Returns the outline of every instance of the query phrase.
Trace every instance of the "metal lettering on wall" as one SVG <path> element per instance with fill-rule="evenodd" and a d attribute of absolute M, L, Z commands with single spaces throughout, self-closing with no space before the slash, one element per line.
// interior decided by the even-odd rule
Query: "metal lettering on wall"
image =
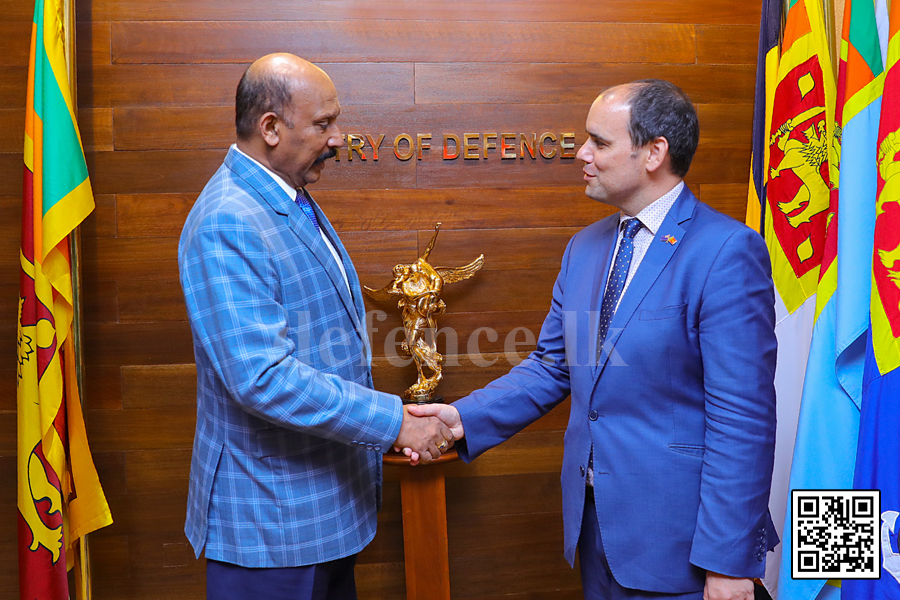
<path fill-rule="evenodd" d="M 461 160 L 481 160 L 496 158 L 501 160 L 518 159 L 529 159 L 575 158 L 575 133 L 568 132 L 558 133 L 548 131 L 541 133 L 508 133 L 504 132 L 464 133 L 460 134 L 446 133 L 436 137 L 429 133 L 400 133 L 393 138 L 393 154 L 396 159 L 403 161 L 414 159 L 422 160 L 424 155 L 439 150 L 432 145 L 439 141 L 442 159 L 446 161 Z M 390 152 L 389 146 L 381 147 L 386 136 L 382 133 L 375 137 L 370 134 L 344 134 L 345 146 L 337 152 L 336 161 L 346 160 L 379 161 L 381 149 Z"/>

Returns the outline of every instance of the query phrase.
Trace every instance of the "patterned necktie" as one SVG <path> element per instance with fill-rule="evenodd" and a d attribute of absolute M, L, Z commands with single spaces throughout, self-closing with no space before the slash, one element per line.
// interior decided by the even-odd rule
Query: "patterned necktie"
<path fill-rule="evenodd" d="M 622 222 L 621 226 L 623 234 L 608 281 L 601 307 L 598 336 L 597 357 L 599 362 L 602 352 L 603 344 L 607 335 L 610 323 L 626 282 L 634 250 L 634 238 L 643 225 L 637 218 L 630 218 Z"/>
<path fill-rule="evenodd" d="M 316 231 L 321 234 L 321 230 L 315 213 L 308 198 L 307 197 L 304 189 L 297 190 L 297 195 L 295 199 L 295 202 L 309 219 L 315 227 Z"/>

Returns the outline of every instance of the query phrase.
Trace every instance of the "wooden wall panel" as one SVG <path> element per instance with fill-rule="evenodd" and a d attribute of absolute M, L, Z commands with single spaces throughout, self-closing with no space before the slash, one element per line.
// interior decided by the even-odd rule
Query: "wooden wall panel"
<path fill-rule="evenodd" d="M 111 62 L 111 31 L 109 22 L 95 21 L 81 21 L 76 24 L 76 34 L 77 40 L 76 51 L 78 64 L 82 65 L 89 64 L 107 64 Z"/>
<path fill-rule="evenodd" d="M 183 405 L 183 398 L 185 390 L 191 390 L 196 391 L 196 369 L 191 363 L 181 365 L 135 366 L 122 367 L 122 396 L 124 408 L 149 408 L 179 406 Z"/>
<path fill-rule="evenodd" d="M 591 100 L 606 86 L 651 76 L 681 84 L 699 107 L 702 143 L 686 181 L 702 200 L 741 220 L 745 209 L 759 6 L 735 0 L 609 0 L 594 3 L 473 0 L 348 0 L 341 2 L 214 0 L 76 0 L 79 119 L 98 208 L 82 227 L 87 421 L 97 464 L 116 522 L 93 536 L 94 595 L 97 600 L 201 600 L 205 595 L 204 562 L 195 560 L 182 532 L 195 416 L 196 378 L 190 332 L 177 274 L 176 249 L 182 225 L 197 196 L 233 141 L 234 91 L 249 62 L 270 50 L 296 51 L 318 62 L 335 81 L 343 111 L 338 123 L 345 134 L 382 138 L 375 162 L 371 140 L 363 148 L 367 160 L 344 149 L 311 190 L 342 237 L 364 284 L 381 287 L 395 263 L 414 261 L 430 239 L 436 221 L 444 222 L 432 260 L 458 266 L 484 252 L 486 265 L 472 280 L 447 286 L 439 347 L 446 355 L 445 379 L 439 391 L 451 402 L 490 382 L 526 357 L 543 322 L 565 244 L 574 232 L 615 211 L 584 196 L 580 160 L 562 157 L 502 160 L 496 147 L 479 160 L 442 160 L 441 144 L 444 133 L 572 133 L 576 150 L 585 139 L 584 122 Z M 579 576 L 562 559 L 559 471 L 570 403 L 565 399 L 550 413 L 469 466 L 458 462 L 446 465 L 452 597 L 476 600 L 569 600 L 581 597 Z M 0 309 L 10 317 L 0 328 L 11 356 L 17 284 L 26 60 L 34 0 L 10 0 L 0 16 L 0 224 L 7 229 L 0 251 Z M 361 600 L 391 600 L 405 596 L 398 467 L 385 469 L 386 486 L 378 536 L 359 558 L 357 579 Z M 17 598 L 14 522 L 15 441 L 14 364 L 0 366 L 0 452 L 0 600 Z M 368 301 L 376 387 L 398 393 L 412 382 L 416 370 L 396 354 L 400 319 L 392 304 Z M 393 140 L 400 133 L 433 135 L 420 160 L 397 160 Z"/>
<path fill-rule="evenodd" d="M 78 119 L 79 127 L 82 133 L 82 143 L 86 152 L 97 151 L 112 151 L 114 146 L 113 137 L 113 109 L 95 109 L 83 108 L 79 110 Z"/>
<path fill-rule="evenodd" d="M 16 458 L 13 434 L 13 444 L 12 448 L 3 443 L 0 450 L 0 481 L 5 482 L 0 488 L 0 558 L 0 586 L 0 597 L 10 600 L 18 599 L 18 576 L 16 546 L 17 525 L 18 513 L 16 506 Z M 15 432 L 15 413 L 0 413 L 0 427 L 11 432 Z"/>
<path fill-rule="evenodd" d="M 693 25 L 597 23 L 546 23 L 465 21 L 448 28 L 435 22 L 343 20 L 339 21 L 263 22 L 234 21 L 213 23 L 189 21 L 161 23 L 141 22 L 117 22 L 112 29 L 112 63 L 248 63 L 268 52 L 287 51 L 321 63 L 344 62 L 358 63 L 367 62 L 594 62 L 599 55 L 608 63 L 633 63 L 646 62 L 664 55 L 669 63 L 693 63 L 695 58 Z M 502 52 L 497 49 L 497 40 L 504 42 Z"/>
<path fill-rule="evenodd" d="M 20 22 L 29 22 L 33 19 L 34 11 L 34 3 L 29 0 L 9 0 L 4 4 L 3 21 Z"/>
<path fill-rule="evenodd" d="M 19 108 L 17 109 L 0 109 L 0 152 L 5 153 L 13 153 L 20 152 L 24 146 L 24 111 Z"/>
<path fill-rule="evenodd" d="M 122 384 L 121 367 L 116 365 L 110 366 L 94 366 L 86 366 L 85 373 L 85 396 L 90 398 L 90 407 L 94 409 L 113 410 L 119 410 L 123 409 L 122 394 Z"/>
<path fill-rule="evenodd" d="M 92 65 L 90 70 L 79 71 L 79 105 L 87 107 L 174 106 L 197 106 L 220 105 L 233 107 L 236 85 L 249 63 L 242 64 L 166 65 Z M 321 65 L 329 73 L 341 95 L 343 103 L 378 104 L 413 102 L 413 64 L 366 63 L 362 64 L 347 64 Z M 0 108 L 5 99 L 4 82 L 0 77 Z"/>
<path fill-rule="evenodd" d="M 3 424 L 0 428 L 0 456 L 9 457 L 14 457 L 16 448 L 16 438 L 15 434 L 16 428 L 16 418 L 14 408 L 6 406 L 3 412 L 0 412 L 0 424 Z"/>
<path fill-rule="evenodd" d="M 84 344 L 91 347 L 91 351 L 86 353 L 85 362 L 87 368 L 127 365 L 183 364 L 193 362 L 193 352 L 189 325 L 185 322 L 118 323 L 112 322 L 95 322 L 86 327 L 84 334 Z"/>
<path fill-rule="evenodd" d="M 0 412 L 5 411 L 14 411 L 16 404 L 15 398 L 16 394 L 15 388 L 16 384 L 16 364 L 2 366 L 4 367 L 0 371 L 0 376 L 9 378 L 0 385 Z M 16 335 L 16 329 L 14 325 L 7 324 L 0 328 L 0 335 L 9 335 L 7 339 L 11 349 L 12 344 L 10 340 L 14 340 Z M 12 430 L 8 434 L 12 437 Z"/>
<path fill-rule="evenodd" d="M 23 163 L 23 156 L 20 151 L 15 153 L 0 153 L 0 172 L 4 173 L 4 177 L 0 178 L 0 196 L 18 196 L 21 198 L 22 189 Z"/>
<path fill-rule="evenodd" d="M 32 24 L 24 19 L 0 21 L 0 67 L 20 66 L 28 63 L 29 42 L 31 34 Z"/>
<path fill-rule="evenodd" d="M 87 238 L 106 237 L 116 237 L 117 231 L 117 200 L 115 195 L 105 195 L 94 192 L 95 209 L 81 225 L 81 232 L 83 236 Z"/>
<path fill-rule="evenodd" d="M 15 108 L 21 110 L 24 105 L 26 89 L 25 83 L 27 76 L 27 64 L 24 66 L 13 66 L 0 68 L 0 108 Z"/>
<path fill-rule="evenodd" d="M 747 197 L 748 191 L 746 185 L 738 183 L 727 183 L 723 184 L 702 184 L 699 186 L 700 192 L 700 197 L 705 202 L 715 206 L 719 210 L 731 216 L 737 220 L 743 221 L 746 215 Z"/>
<path fill-rule="evenodd" d="M 140 0 L 96 0 L 77 4 L 78 20 L 147 21 L 269 20 L 273 14 L 284 20 L 303 20 L 312 21 L 354 19 L 382 20 L 388 17 L 398 20 L 571 22 L 682 23 L 759 24 L 759 7 L 729 0 L 711 0 L 701 3 L 666 0 L 607 0 L 603 2 L 583 4 L 572 2 L 537 3 L 527 0 L 496 2 L 492 0 L 471 0 L 462 4 L 453 0 L 442 0 L 425 4 L 414 0 L 351 0 L 339 3 L 323 2 L 299 5 L 291 0 L 270 0 L 263 11 L 259 6 L 238 0 L 195 0 L 191 2 L 146 3 Z"/>
<path fill-rule="evenodd" d="M 527 158 L 519 162 L 503 162 L 499 160 L 445 161 L 436 156 L 419 164 L 417 181 L 419 188 L 477 187 L 498 187 L 513 180 L 520 186 L 566 185 L 581 178 L 583 163 L 574 159 L 550 159 L 538 158 L 534 160 Z"/>
<path fill-rule="evenodd" d="M 749 139 L 747 145 L 723 146 L 704 145 L 699 147 L 685 180 L 689 185 L 726 183 L 736 183 L 748 178 L 750 159 Z"/>
<path fill-rule="evenodd" d="M 755 65 L 718 65 L 696 64 L 690 65 L 648 64 L 627 65 L 617 64 L 565 64 L 448 63 L 442 64 L 416 63 L 416 102 L 427 104 L 484 102 L 489 103 L 540 103 L 545 104 L 566 102 L 584 105 L 586 110 L 602 88 L 639 79 L 658 78 L 670 80 L 684 89 L 696 103 L 746 103 L 754 94 Z"/>
<path fill-rule="evenodd" d="M 698 26 L 696 30 L 697 54 L 698 62 L 709 64 L 755 64 L 758 45 L 756 38 L 758 34 L 758 26 L 754 25 Z"/>
<path fill-rule="evenodd" d="M 171 275 L 171 263 L 177 260 L 177 238 L 156 238 L 149 240 L 137 240 L 126 238 L 88 238 L 83 241 L 82 249 L 86 256 L 103 256 L 105 260 L 94 263 L 86 263 L 83 267 L 84 276 L 90 280 L 118 280 L 131 278 L 150 279 L 164 278 Z"/>
<path fill-rule="evenodd" d="M 752 116 L 752 104 L 706 104 L 697 106 L 700 125 L 700 146 L 710 145 L 747 147 L 751 136 Z"/>
<path fill-rule="evenodd" d="M 117 281 L 100 281 L 93 279 L 89 279 L 83 282 L 84 293 L 83 318 L 86 322 L 100 322 L 108 320 L 117 320 L 119 316 L 119 287 Z"/>
<path fill-rule="evenodd" d="M 0 12 L 0 229 L 0 314 L 4 315 L 0 323 L 0 354 L 8 358 L 0 363 L 0 600 L 18 600 L 17 535 L 18 526 L 16 460 L 16 368 L 17 342 L 16 323 L 18 312 L 18 284 L 20 272 L 18 242 L 21 230 L 21 207 L 23 172 L 24 124 L 27 65 L 34 5 L 31 0 L 7 0 Z"/>

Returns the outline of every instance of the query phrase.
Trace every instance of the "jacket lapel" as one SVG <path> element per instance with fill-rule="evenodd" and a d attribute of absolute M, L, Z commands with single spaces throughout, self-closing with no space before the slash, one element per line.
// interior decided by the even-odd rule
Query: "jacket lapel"
<path fill-rule="evenodd" d="M 359 332 L 360 326 L 360 313 L 355 305 L 334 257 L 312 223 L 297 205 L 273 179 L 258 166 L 239 153 L 231 149 L 226 156 L 225 164 L 259 193 L 277 214 L 287 218 L 289 226 L 325 270 Z M 331 240 L 336 241 L 335 248 L 343 258 L 347 254 L 327 219 L 313 202 L 321 227 L 325 228 Z M 349 281 L 352 269 L 346 269 Z"/>
<path fill-rule="evenodd" d="M 691 217 L 698 199 L 685 187 L 672 206 L 649 246 L 638 268 L 623 295 L 612 319 L 604 346 L 604 351 L 598 362 L 594 377 L 599 377 L 610 358 L 609 348 L 614 348 L 637 309 L 672 257 L 684 238 L 685 230 L 681 225 Z M 670 239 L 677 240 L 674 244 L 666 241 Z M 593 329 L 596 338 L 597 329 Z"/>

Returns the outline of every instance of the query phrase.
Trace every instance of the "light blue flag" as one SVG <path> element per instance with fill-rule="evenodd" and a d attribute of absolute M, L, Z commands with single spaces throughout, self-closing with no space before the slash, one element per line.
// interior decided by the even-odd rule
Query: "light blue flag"
<path fill-rule="evenodd" d="M 868 89 L 871 102 L 861 104 L 862 91 L 845 103 L 837 216 L 837 287 L 818 317 L 814 327 L 801 404 L 789 486 L 791 490 L 818 489 L 851 489 L 853 485 L 869 313 L 876 188 L 876 156 L 881 98 Z M 821 580 L 794 579 L 791 575 L 793 554 L 792 507 L 789 497 L 784 527 L 782 560 L 776 600 L 809 600 L 839 597 L 839 589 Z M 874 25 L 874 7 L 868 2 L 855 2 L 854 9 L 867 4 Z M 876 65 L 872 65 L 874 80 L 884 76 Z"/>

